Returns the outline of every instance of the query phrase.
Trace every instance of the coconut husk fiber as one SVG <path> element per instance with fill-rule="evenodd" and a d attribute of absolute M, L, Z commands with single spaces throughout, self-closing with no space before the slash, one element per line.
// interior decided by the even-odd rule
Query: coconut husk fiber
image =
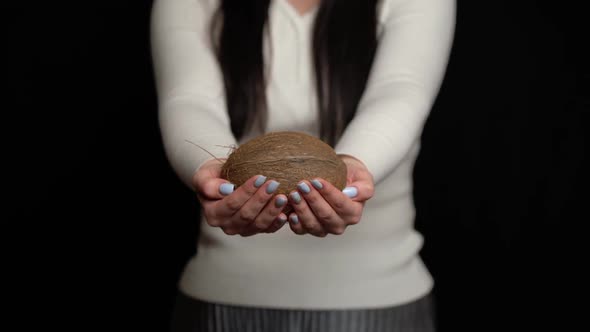
<path fill-rule="evenodd" d="M 322 178 L 341 190 L 346 186 L 347 169 L 345 164 L 337 155 L 333 148 L 316 137 L 301 132 L 289 131 L 267 133 L 252 139 L 243 144 L 233 151 L 222 166 L 221 177 L 239 186 L 255 175 L 264 175 L 269 180 L 275 180 L 281 183 L 275 194 L 283 194 L 287 195 L 292 191 L 297 189 L 297 184 L 302 180 L 311 180 L 315 178 Z M 288 205 L 283 212 L 291 212 Z"/>

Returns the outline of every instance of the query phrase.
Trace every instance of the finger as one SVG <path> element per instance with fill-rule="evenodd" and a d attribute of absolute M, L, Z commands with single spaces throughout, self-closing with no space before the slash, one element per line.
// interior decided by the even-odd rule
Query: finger
<path fill-rule="evenodd" d="M 277 207 L 275 202 L 268 204 L 281 183 L 274 180 L 271 180 L 261 185 L 255 192 L 242 206 L 234 215 L 231 219 L 233 220 L 238 227 L 253 227 L 259 232 L 266 230 L 278 215 L 286 202 L 279 199 L 279 202 L 284 203 L 279 207 Z M 256 181 L 262 182 L 267 179 L 263 177 Z"/>
<path fill-rule="evenodd" d="M 208 225 L 212 227 L 222 227 L 226 224 L 223 219 L 217 218 L 215 215 L 216 203 L 220 200 L 213 200 L 203 199 L 199 195 L 199 199 L 204 215 L 205 219 Z"/>
<path fill-rule="evenodd" d="M 255 216 L 255 220 L 246 226 L 250 231 L 261 232 L 265 232 L 273 223 L 281 213 L 283 209 L 288 201 L 287 197 L 281 194 L 274 197 L 274 199 L 268 201 L 261 211 Z M 258 194 L 252 197 L 248 203 L 246 203 L 240 212 L 249 209 L 248 205 Z M 270 195 L 272 198 L 272 192 Z"/>
<path fill-rule="evenodd" d="M 258 234 L 259 232 L 250 228 L 244 228 L 240 230 L 238 234 L 243 237 L 249 237 Z"/>
<path fill-rule="evenodd" d="M 338 189 L 332 186 L 331 187 L 325 186 L 320 180 L 322 179 L 315 179 L 310 182 L 306 181 L 301 181 L 298 185 L 298 187 L 308 205 L 311 209 L 317 220 L 322 225 L 324 230 L 330 233 L 337 234 L 342 234 L 346 227 L 346 223 L 323 196 L 319 189 L 329 193 L 331 190 L 339 196 L 343 195 Z M 353 203 L 346 199 L 343 199 L 347 205 Z"/>
<path fill-rule="evenodd" d="M 265 232 L 268 233 L 273 233 L 279 230 L 284 226 L 287 221 L 287 217 L 284 213 L 280 213 L 279 215 L 274 221 L 271 225 Z"/>
<path fill-rule="evenodd" d="M 237 213 L 242 207 L 257 191 L 259 187 L 263 184 L 266 179 L 263 175 L 258 175 L 250 178 L 243 184 L 222 199 L 216 202 L 215 215 L 224 218 L 230 217 Z M 220 186 L 219 191 L 223 190 Z"/>
<path fill-rule="evenodd" d="M 329 182 L 325 180 L 320 178 L 315 179 L 310 182 L 314 188 L 323 198 L 328 205 L 330 205 L 333 210 L 337 215 L 342 216 L 347 216 L 356 213 L 356 208 L 350 198 L 342 191 L 335 187 Z"/>
<path fill-rule="evenodd" d="M 327 235 L 327 234 L 323 227 L 319 222 L 311 209 L 305 200 L 298 191 L 294 191 L 290 193 L 289 198 L 291 200 L 294 211 L 297 217 L 299 222 L 303 228 L 306 232 L 316 236 L 323 237 Z M 300 187 L 299 190 L 303 190 Z"/>
<path fill-rule="evenodd" d="M 240 231 L 237 228 L 228 226 L 221 226 L 222 231 L 227 235 L 233 236 L 239 234 Z"/>
<path fill-rule="evenodd" d="M 299 235 L 303 235 L 307 233 L 299 221 L 299 219 L 296 213 L 291 213 L 288 219 L 289 225 L 291 229 L 294 233 Z"/>

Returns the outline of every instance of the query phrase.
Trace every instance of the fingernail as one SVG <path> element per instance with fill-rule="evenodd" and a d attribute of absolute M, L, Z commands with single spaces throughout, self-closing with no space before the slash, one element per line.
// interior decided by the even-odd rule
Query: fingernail
<path fill-rule="evenodd" d="M 357 196 L 358 195 L 358 191 L 356 187 L 347 187 L 343 189 L 342 192 L 350 198 L 353 198 Z"/>
<path fill-rule="evenodd" d="M 295 201 L 295 203 L 300 203 L 301 201 L 301 197 L 299 193 L 297 192 L 292 192 L 290 195 L 293 201 Z"/>
<path fill-rule="evenodd" d="M 293 213 L 290 217 L 290 221 L 294 224 L 298 224 L 299 222 L 298 216 L 294 214 Z"/>
<path fill-rule="evenodd" d="M 234 190 L 235 185 L 231 183 L 222 183 L 219 188 L 219 192 L 223 195 L 227 195 L 231 194 Z"/>
<path fill-rule="evenodd" d="M 307 193 L 311 192 L 311 188 L 304 182 L 300 182 L 297 186 L 301 191 L 307 194 Z"/>
<path fill-rule="evenodd" d="M 287 217 L 282 215 L 281 215 L 277 218 L 279 218 L 280 225 L 282 225 L 287 221 Z"/>
<path fill-rule="evenodd" d="M 280 184 L 280 183 L 274 180 L 272 180 L 267 187 L 266 190 L 267 193 L 270 194 L 274 193 L 277 189 Z"/>
<path fill-rule="evenodd" d="M 275 205 L 278 209 L 279 208 L 283 206 L 287 203 L 287 198 L 283 197 L 284 196 L 279 196 L 275 201 Z"/>
<path fill-rule="evenodd" d="M 311 180 L 311 184 L 317 189 L 322 189 L 323 187 L 322 183 L 319 180 L 315 179 L 313 180 Z"/>
<path fill-rule="evenodd" d="M 258 188 L 264 184 L 267 178 L 267 177 L 261 175 L 255 180 L 254 185 L 257 189 Z"/>

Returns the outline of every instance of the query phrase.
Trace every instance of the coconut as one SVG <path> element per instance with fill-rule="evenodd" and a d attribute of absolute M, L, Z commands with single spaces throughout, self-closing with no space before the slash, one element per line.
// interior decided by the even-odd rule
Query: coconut
<path fill-rule="evenodd" d="M 339 158 L 333 148 L 316 137 L 301 132 L 287 131 L 269 133 L 249 140 L 230 153 L 226 161 L 222 166 L 221 177 L 239 186 L 255 175 L 264 175 L 269 180 L 275 180 L 281 183 L 275 194 L 288 194 L 292 191 L 297 189 L 297 185 L 302 179 L 311 180 L 315 178 L 322 178 L 341 190 L 346 186 L 347 170 L 345 163 Z M 283 210 L 286 214 L 291 211 L 290 205 Z"/>

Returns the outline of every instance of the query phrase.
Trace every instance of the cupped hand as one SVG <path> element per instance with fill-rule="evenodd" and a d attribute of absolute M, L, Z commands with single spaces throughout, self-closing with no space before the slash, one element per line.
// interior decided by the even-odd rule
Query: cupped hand
<path fill-rule="evenodd" d="M 237 188 L 226 180 L 221 178 L 221 163 L 216 160 L 211 160 L 204 163 L 194 174 L 192 183 L 195 189 L 205 217 L 208 224 L 213 227 L 220 227 L 225 234 L 248 236 L 260 233 L 273 233 L 280 229 L 288 218 L 282 211 L 288 200 L 286 196 L 274 194 L 280 184 L 261 175 L 254 176 Z"/>
<path fill-rule="evenodd" d="M 373 177 L 365 165 L 359 160 L 349 155 L 339 155 L 347 167 L 347 187 L 341 191 L 326 180 L 319 178 L 308 180 L 302 180 L 298 185 L 298 190 L 289 193 L 289 199 L 294 210 L 289 217 L 289 224 L 293 232 L 300 235 L 309 234 L 324 238 L 328 234 L 342 235 L 348 226 L 356 224 L 360 221 L 365 203 L 374 193 L 374 184 Z"/>

